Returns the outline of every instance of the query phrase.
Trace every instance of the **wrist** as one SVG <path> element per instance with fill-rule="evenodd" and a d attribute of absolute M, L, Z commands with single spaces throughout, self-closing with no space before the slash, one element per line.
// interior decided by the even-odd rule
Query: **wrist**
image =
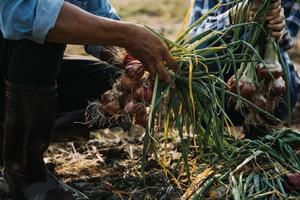
<path fill-rule="evenodd" d="M 93 27 L 96 27 L 96 32 L 90 34 L 95 35 L 96 35 L 96 44 L 100 44 L 104 46 L 117 46 L 125 48 L 129 46 L 130 40 L 130 35 L 132 31 L 134 24 L 125 22 L 108 19 L 107 19 L 100 17 L 96 17 L 96 21 L 97 25 Z"/>
<path fill-rule="evenodd" d="M 132 41 L 131 40 L 132 35 L 137 32 L 137 29 L 138 25 L 132 23 L 124 22 L 123 21 L 122 26 L 119 30 L 120 34 L 118 41 L 117 47 L 118 46 L 122 47 L 126 49 L 130 46 Z"/>

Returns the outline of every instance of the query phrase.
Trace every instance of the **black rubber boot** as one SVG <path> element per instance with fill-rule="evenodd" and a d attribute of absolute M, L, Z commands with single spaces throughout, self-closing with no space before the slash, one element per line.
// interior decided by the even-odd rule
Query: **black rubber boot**
<path fill-rule="evenodd" d="M 4 124 L 4 141 L 3 145 L 4 177 L 9 187 L 9 191 L 15 200 L 71 200 L 88 199 L 85 195 L 57 180 L 47 169 L 43 160 L 43 156 L 50 142 L 52 129 L 54 124 L 56 111 L 56 86 L 51 88 L 36 88 L 14 85 L 10 83 L 6 83 L 6 106 Z"/>

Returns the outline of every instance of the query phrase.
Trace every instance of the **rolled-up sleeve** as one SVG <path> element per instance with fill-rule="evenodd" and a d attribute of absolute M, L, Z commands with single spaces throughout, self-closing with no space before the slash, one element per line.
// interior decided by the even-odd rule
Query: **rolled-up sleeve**
<path fill-rule="evenodd" d="M 120 18 L 117 14 L 115 10 L 111 5 L 110 1 L 108 0 L 65 0 L 68 2 L 81 8 L 86 11 L 98 16 L 99 16 L 116 20 L 119 20 Z"/>
<path fill-rule="evenodd" d="M 65 0 L 68 2 L 81 8 L 86 11 L 98 16 L 115 20 L 120 20 L 120 18 L 111 4 L 109 0 Z M 100 58 L 100 54 L 104 51 L 105 51 L 105 48 L 99 45 L 85 45 L 85 51 L 89 54 L 97 58 Z"/>
<path fill-rule="evenodd" d="M 36 41 L 41 42 L 45 41 L 45 39 L 50 29 L 52 29 L 55 25 L 57 19 L 63 4 L 63 0 L 38 0 L 36 8 L 36 16 L 34 21 L 33 22 L 33 34 L 32 32 L 33 37 Z"/>
<path fill-rule="evenodd" d="M 283 4 L 284 12 L 286 17 L 285 22 L 286 20 L 286 31 L 282 38 L 280 42 L 280 46 L 285 50 L 291 49 L 295 44 L 300 27 L 300 3 L 295 2 L 291 1 L 285 1 Z"/>
<path fill-rule="evenodd" d="M 63 4 L 64 0 L 30 0 L 26 1 L 14 0 L 0 0 L 0 27 L 4 37 L 8 39 L 16 40 L 25 39 L 29 39 L 39 43 L 44 43 L 49 30 L 53 28 L 56 22 L 58 16 Z"/>

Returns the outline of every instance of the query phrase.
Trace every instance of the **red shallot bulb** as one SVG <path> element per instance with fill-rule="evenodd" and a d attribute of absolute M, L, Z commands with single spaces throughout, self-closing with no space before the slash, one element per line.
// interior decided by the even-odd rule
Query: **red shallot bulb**
<path fill-rule="evenodd" d="M 123 63 L 125 66 L 129 64 L 128 63 L 132 62 L 133 61 L 137 61 L 135 58 L 128 54 L 127 54 L 124 59 Z"/>
<path fill-rule="evenodd" d="M 112 115 L 115 115 L 120 113 L 121 112 L 121 108 L 119 103 L 118 100 L 113 100 L 115 101 L 112 101 L 103 106 L 103 109 L 108 113 Z"/>
<path fill-rule="evenodd" d="M 153 87 L 151 83 L 150 82 L 148 83 L 143 85 L 136 90 L 135 98 L 140 101 L 147 101 L 145 102 L 150 103 L 152 99 L 153 89 Z"/>
<path fill-rule="evenodd" d="M 257 90 L 256 85 L 255 83 L 245 81 L 241 80 L 239 80 L 239 87 L 241 96 L 245 97 L 247 98 L 252 96 L 256 91 Z"/>
<path fill-rule="evenodd" d="M 259 76 L 268 79 L 276 79 L 280 78 L 283 74 L 283 70 L 281 66 L 282 65 L 276 64 L 266 64 L 266 66 L 263 65 L 263 63 L 259 63 L 257 66 L 257 72 Z"/>
<path fill-rule="evenodd" d="M 125 75 L 122 75 L 119 79 L 119 83 L 122 90 L 122 91 L 129 92 L 133 91 L 134 88 L 136 88 L 136 84 L 137 85 L 135 81 L 129 77 Z"/>
<path fill-rule="evenodd" d="M 135 104 L 133 100 L 131 101 L 130 101 L 127 103 L 126 104 L 124 110 L 126 113 L 131 113 L 133 111 Z"/>
<path fill-rule="evenodd" d="M 125 66 L 125 71 L 126 75 L 135 80 L 140 80 L 144 74 L 145 71 L 143 66 L 142 65 L 139 61 L 133 61 L 129 63 L 127 64 L 129 65 Z"/>
<path fill-rule="evenodd" d="M 281 76 L 279 79 L 272 81 L 269 83 L 268 91 L 270 96 L 275 97 L 277 96 L 282 97 L 284 94 L 286 90 L 286 87 L 285 82 Z"/>
<path fill-rule="evenodd" d="M 145 112 L 145 114 L 137 115 L 135 117 L 135 124 L 139 125 L 140 126 L 145 128 L 147 125 L 148 120 L 148 116 Z"/>
<path fill-rule="evenodd" d="M 287 175 L 288 181 L 289 184 L 295 188 L 300 191 L 300 173 L 295 173 Z"/>
<path fill-rule="evenodd" d="M 113 94 L 111 90 L 110 90 L 106 92 L 101 96 L 101 102 L 105 105 L 111 102 L 115 99 Z"/>
<path fill-rule="evenodd" d="M 140 115 L 147 114 L 147 110 L 144 104 L 140 103 L 138 103 L 134 105 L 132 110 L 131 113 L 136 115 Z"/>

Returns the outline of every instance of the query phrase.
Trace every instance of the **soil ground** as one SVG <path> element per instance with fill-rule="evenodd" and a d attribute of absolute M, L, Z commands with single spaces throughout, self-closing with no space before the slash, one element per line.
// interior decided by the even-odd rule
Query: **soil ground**
<path fill-rule="evenodd" d="M 72 186 L 83 192 L 93 200 L 113 200 L 130 199 L 139 200 L 146 199 L 149 193 L 154 199 L 167 200 L 172 200 L 179 199 L 185 187 L 184 182 L 180 185 L 175 184 L 165 177 L 158 164 L 151 158 L 146 167 L 147 173 L 146 179 L 147 181 L 148 191 L 145 190 L 143 179 L 141 173 L 141 162 L 143 142 L 143 130 L 137 128 L 128 132 L 123 132 L 120 128 L 102 130 L 92 133 L 91 139 L 87 141 L 78 139 L 77 141 L 55 143 L 51 145 L 47 153 L 46 159 L 49 169 L 55 173 L 60 179 Z M 186 0 L 126 0 L 122 1 L 118 0 L 111 0 L 124 20 L 145 23 L 159 28 L 164 31 L 167 36 L 174 39 L 179 28 L 187 6 Z M 300 102 L 293 114 L 293 128 L 300 130 Z M 67 50 L 68 54 L 85 54 L 80 46 L 69 46 Z M 300 48 L 300 41 L 296 48 L 291 53 L 296 63 L 300 63 L 300 56 L 297 52 L 297 48 Z M 175 146 L 170 153 L 176 161 L 180 154 Z M 4 194 L 0 194 L 0 199 L 10 199 Z"/>

